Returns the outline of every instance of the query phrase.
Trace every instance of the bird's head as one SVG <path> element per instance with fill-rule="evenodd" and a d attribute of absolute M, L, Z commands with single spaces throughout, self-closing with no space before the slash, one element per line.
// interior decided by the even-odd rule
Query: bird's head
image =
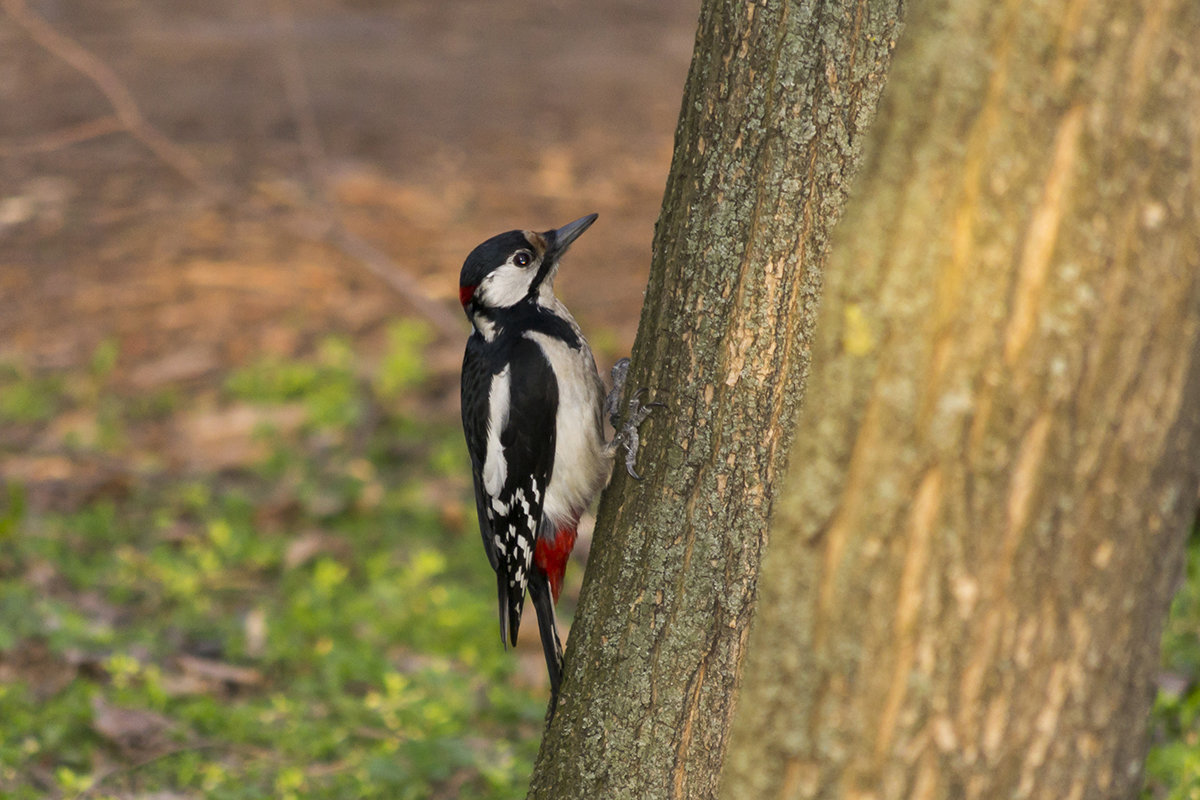
<path fill-rule="evenodd" d="M 474 248 L 465 261 L 460 276 L 460 300 L 468 316 L 473 319 L 479 314 L 515 306 L 523 302 L 536 302 L 539 295 L 549 298 L 553 291 L 553 281 L 559 261 L 572 242 L 594 222 L 598 215 L 593 213 L 557 229 L 541 232 L 515 230 L 496 235 Z"/>

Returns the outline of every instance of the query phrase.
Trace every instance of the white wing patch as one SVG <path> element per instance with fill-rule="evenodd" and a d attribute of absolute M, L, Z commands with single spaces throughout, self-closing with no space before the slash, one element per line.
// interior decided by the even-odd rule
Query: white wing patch
<path fill-rule="evenodd" d="M 493 377 L 488 395 L 488 406 L 489 410 L 485 459 L 483 469 L 483 483 L 486 493 L 495 499 L 499 496 L 507 478 L 507 466 L 503 453 L 500 437 L 509 417 L 510 392 L 510 367 L 505 367 L 501 372 Z M 497 507 L 496 511 L 502 514 L 507 510 Z"/>
<path fill-rule="evenodd" d="M 521 551 L 519 555 L 514 551 L 513 555 L 516 562 L 516 567 L 510 579 L 510 585 L 516 588 L 523 593 L 528 581 L 528 574 L 532 561 L 533 551 L 526 537 L 517 537 L 515 550 Z"/>
<path fill-rule="evenodd" d="M 509 585 L 516 591 L 516 597 L 523 598 L 528 581 L 533 559 L 537 525 L 525 488 L 517 487 L 505 503 L 496 498 L 492 502 L 500 514 L 507 516 L 508 522 L 494 536 L 493 541 L 504 562 L 504 572 L 507 576 Z"/>

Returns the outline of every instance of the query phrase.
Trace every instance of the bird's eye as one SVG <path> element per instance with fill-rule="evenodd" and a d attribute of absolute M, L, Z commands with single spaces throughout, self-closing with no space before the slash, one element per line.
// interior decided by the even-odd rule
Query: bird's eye
<path fill-rule="evenodd" d="M 517 252 L 513 258 L 513 263 L 519 267 L 526 267 L 532 262 L 532 255 L 527 251 L 522 250 L 522 251 Z"/>

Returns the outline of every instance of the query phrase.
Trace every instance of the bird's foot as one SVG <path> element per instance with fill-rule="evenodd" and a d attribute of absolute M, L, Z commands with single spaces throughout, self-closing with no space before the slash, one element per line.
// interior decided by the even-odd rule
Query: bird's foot
<path fill-rule="evenodd" d="M 620 405 L 630 363 L 628 357 L 618 361 L 612 368 L 613 389 L 605 399 L 605 410 L 616 433 L 613 439 L 608 445 L 609 455 L 614 455 L 619 448 L 625 447 L 625 464 L 628 474 L 636 480 L 641 480 L 641 476 L 636 472 L 635 465 L 637 453 L 640 444 L 639 427 L 650 415 L 654 409 L 665 406 L 660 402 L 643 403 L 642 398 L 647 391 L 644 387 L 637 390 L 629 401 L 623 424 L 621 420 Z"/>
<path fill-rule="evenodd" d="M 619 417 L 620 404 L 630 365 L 630 358 L 622 358 L 613 365 L 611 372 L 613 387 L 606 397 L 604 404 L 605 412 L 615 431 L 619 429 Z"/>

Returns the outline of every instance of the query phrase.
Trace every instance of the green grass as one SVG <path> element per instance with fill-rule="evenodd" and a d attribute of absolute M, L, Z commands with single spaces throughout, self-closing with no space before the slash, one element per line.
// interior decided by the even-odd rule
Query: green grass
<path fill-rule="evenodd" d="M 1151 718 L 1151 733 L 1153 745 L 1146 762 L 1147 785 L 1145 796 L 1157 800 L 1200 800 L 1200 523 L 1193 528 L 1188 544 L 1186 580 L 1175 597 L 1162 642 L 1164 671 L 1174 677 L 1181 688 L 1177 691 L 1160 691 Z"/>
<path fill-rule="evenodd" d="M 33 375 L 28 371 L 9 364 L 2 364 L 0 368 L 0 423 L 28 423 L 43 422 L 54 417 L 63 406 L 64 387 L 61 377 Z"/>
<path fill-rule="evenodd" d="M 27 490 L 15 483 L 0 488 L 0 797 L 122 798 L 167 793 L 199 798 L 523 798 L 539 739 L 546 692 L 522 686 L 513 654 L 502 651 L 495 632 L 494 581 L 478 543 L 466 479 L 466 456 L 455 421 L 422 413 L 426 333 L 406 322 L 389 330 L 387 350 L 372 370 L 362 370 L 347 340 L 330 337 L 306 360 L 265 359 L 226 377 L 222 401 L 264 408 L 300 407 L 304 421 L 283 431 L 266 426 L 257 434 L 269 445 L 265 459 L 232 472 L 155 478 L 64 512 L 32 511 Z M 68 446 L 119 456 L 134 426 L 171 417 L 187 404 L 176 390 L 133 399 L 118 397 L 112 384 L 120 352 L 105 342 L 79 374 L 37 375 L 22 367 L 0 366 L 0 422 L 26 430 L 69 411 L 91 410 L 96 433 Z M 1145 797 L 1155 800 L 1200 800 L 1200 531 L 1193 531 L 1188 548 L 1188 580 L 1175 600 L 1163 641 L 1163 665 L 1182 688 L 1160 694 L 1153 713 Z M 114 709 L 130 721 L 124 733 L 110 722 Z"/>
<path fill-rule="evenodd" d="M 99 497 L 70 512 L 31 512 L 21 486 L 0 488 L 0 797 L 138 797 L 164 791 L 209 798 L 514 798 L 524 796 L 545 710 L 545 692 L 514 680 L 517 664 L 495 635 L 494 579 L 479 547 L 465 480 L 465 450 L 454 422 L 418 421 L 403 411 L 421 381 L 421 331 L 398 325 L 378 371 L 360 376 L 347 342 L 329 339 L 309 361 L 263 361 L 228 377 L 226 401 L 256 405 L 301 404 L 306 419 L 298 431 L 260 433 L 270 442 L 269 457 L 240 471 L 147 481 L 118 496 Z M 39 379 L 10 369 L 7 380 L 27 387 L 9 419 L 26 424 L 82 401 L 101 407 L 111 399 L 104 385 L 84 401 L 61 388 L 78 383 L 93 386 L 112 369 L 118 354 L 104 350 L 86 378 Z M 130 727 L 114 728 L 114 712 Z M 112 438 L 96 447 L 120 447 Z"/>

